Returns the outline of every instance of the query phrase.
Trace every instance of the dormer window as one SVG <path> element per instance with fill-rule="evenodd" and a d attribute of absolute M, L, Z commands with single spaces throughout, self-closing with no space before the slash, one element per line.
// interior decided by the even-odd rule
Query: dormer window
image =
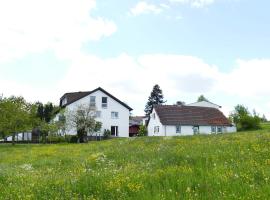
<path fill-rule="evenodd" d="M 102 108 L 107 108 L 108 104 L 108 100 L 107 97 L 102 97 Z"/>
<path fill-rule="evenodd" d="M 90 96 L 90 105 L 91 107 L 95 107 L 96 105 L 96 97 L 94 96 Z"/>

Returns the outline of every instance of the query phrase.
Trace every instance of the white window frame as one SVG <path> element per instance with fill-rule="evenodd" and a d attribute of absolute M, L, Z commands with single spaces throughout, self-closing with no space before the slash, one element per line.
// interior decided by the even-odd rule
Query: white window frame
<path fill-rule="evenodd" d="M 176 125 L 176 133 L 181 133 L 181 125 Z"/>
<path fill-rule="evenodd" d="M 211 133 L 215 134 L 216 132 L 217 134 L 217 127 L 215 126 L 211 126 Z M 214 128 L 214 132 L 213 130 Z"/>
<path fill-rule="evenodd" d="M 159 126 L 155 126 L 154 129 L 154 133 L 159 133 Z"/>
<path fill-rule="evenodd" d="M 119 112 L 112 111 L 111 114 L 111 118 L 114 119 L 119 119 Z"/>
<path fill-rule="evenodd" d="M 101 101 L 102 107 L 103 109 L 107 109 L 108 107 L 108 97 L 102 97 Z M 106 103 L 103 103 L 103 98 L 106 98 Z"/>
<path fill-rule="evenodd" d="M 90 96 L 90 107 L 95 107 L 96 105 L 96 96 Z M 91 101 L 93 97 L 94 101 L 94 102 Z"/>
<path fill-rule="evenodd" d="M 218 126 L 217 129 L 217 133 L 222 133 L 222 126 Z M 221 129 L 221 131 L 218 130 Z"/>
<path fill-rule="evenodd" d="M 97 118 L 101 118 L 101 111 L 96 111 L 95 116 Z"/>

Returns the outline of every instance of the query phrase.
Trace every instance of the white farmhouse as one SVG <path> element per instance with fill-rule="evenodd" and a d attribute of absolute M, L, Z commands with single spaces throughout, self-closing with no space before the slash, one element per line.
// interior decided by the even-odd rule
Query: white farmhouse
<path fill-rule="evenodd" d="M 70 111 L 76 110 L 79 106 L 83 105 L 87 105 L 95 108 L 96 112 L 96 120 L 102 123 L 102 129 L 99 135 L 103 135 L 104 129 L 107 129 L 111 131 L 112 136 L 119 137 L 129 137 L 129 121 L 130 111 L 133 109 L 100 87 L 92 91 L 67 93 L 62 96 L 60 100 L 60 107 L 65 108 Z M 72 135 L 77 134 L 76 127 L 66 129 L 66 135 Z"/>
<path fill-rule="evenodd" d="M 160 105 L 154 107 L 149 119 L 148 128 L 148 136 L 179 136 L 183 135 L 206 134 L 210 134 L 223 133 L 236 132 L 236 128 L 231 124 L 221 111 L 215 108 L 207 107 L 192 106 L 166 105 Z"/>

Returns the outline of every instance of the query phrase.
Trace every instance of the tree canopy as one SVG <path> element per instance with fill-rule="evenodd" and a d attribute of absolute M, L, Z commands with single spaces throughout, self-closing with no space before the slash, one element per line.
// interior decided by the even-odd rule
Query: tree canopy
<path fill-rule="evenodd" d="M 155 105 L 160 105 L 164 103 L 165 103 L 163 93 L 159 85 L 156 84 L 153 88 L 151 93 L 148 99 L 148 102 L 146 103 L 145 110 L 144 109 L 146 116 L 149 116 L 151 114 L 152 110 Z"/>
<path fill-rule="evenodd" d="M 197 102 L 205 101 L 209 102 L 209 101 L 204 95 L 200 95 L 197 100 Z"/>

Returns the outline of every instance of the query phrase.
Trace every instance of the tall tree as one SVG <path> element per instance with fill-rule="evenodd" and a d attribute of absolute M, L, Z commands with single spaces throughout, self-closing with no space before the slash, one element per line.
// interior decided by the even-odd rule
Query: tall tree
<path fill-rule="evenodd" d="M 205 101 L 209 102 L 209 101 L 204 95 L 200 95 L 197 100 L 197 102 Z"/>
<path fill-rule="evenodd" d="M 159 86 L 159 85 L 156 84 L 153 88 L 153 89 L 148 99 L 148 101 L 145 107 L 145 112 L 146 116 L 149 116 L 151 114 L 152 110 L 155 105 L 161 105 L 167 101 L 164 101 L 164 97 L 161 89 Z"/>

